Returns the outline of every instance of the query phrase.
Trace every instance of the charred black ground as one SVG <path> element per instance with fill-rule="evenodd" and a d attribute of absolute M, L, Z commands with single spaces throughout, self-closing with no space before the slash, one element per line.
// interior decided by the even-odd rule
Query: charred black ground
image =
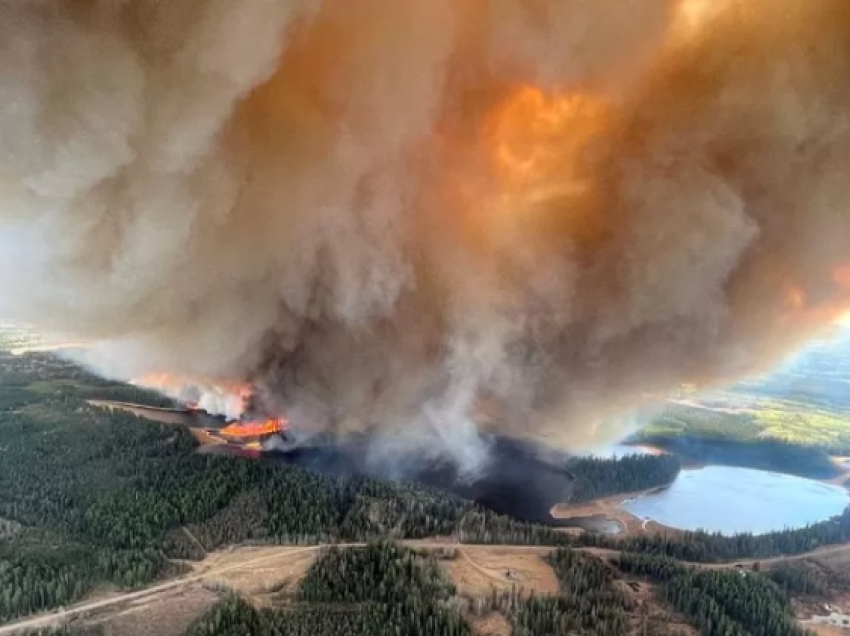
<path fill-rule="evenodd" d="M 419 455 L 401 456 L 393 455 L 391 465 L 369 451 L 377 443 L 374 438 L 363 436 L 356 439 L 336 443 L 330 442 L 294 448 L 290 450 L 275 450 L 262 454 L 266 461 L 291 464 L 333 475 L 349 477 L 368 477 L 415 482 L 445 490 L 474 501 L 497 512 L 527 521 L 552 525 L 566 525 L 553 518 L 549 512 L 555 504 L 569 501 L 573 488 L 573 478 L 565 468 L 566 455 L 560 465 L 547 458 L 545 449 L 516 439 L 494 436 L 487 439 L 489 450 L 485 463 L 475 475 L 464 474 L 456 464 L 444 458 L 423 458 Z"/>

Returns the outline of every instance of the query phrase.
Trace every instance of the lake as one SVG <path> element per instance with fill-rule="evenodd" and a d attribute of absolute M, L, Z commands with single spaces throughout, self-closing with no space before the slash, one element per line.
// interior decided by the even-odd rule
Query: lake
<path fill-rule="evenodd" d="M 850 497 L 845 489 L 816 481 L 772 472 L 725 466 L 709 466 L 701 469 L 683 470 L 672 485 L 663 491 L 640 497 L 624 503 L 622 507 L 639 518 L 650 519 L 670 527 L 689 530 L 701 529 L 729 534 L 748 532 L 759 534 L 786 528 L 796 528 L 824 520 L 841 513 L 850 501 Z"/>

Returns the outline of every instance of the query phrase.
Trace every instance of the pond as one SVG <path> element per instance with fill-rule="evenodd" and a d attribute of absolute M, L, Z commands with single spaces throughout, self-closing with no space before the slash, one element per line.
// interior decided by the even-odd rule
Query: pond
<path fill-rule="evenodd" d="M 709 466 L 701 469 L 683 470 L 672 485 L 663 491 L 647 495 L 625 502 L 622 507 L 639 518 L 653 520 L 670 527 L 689 530 L 701 529 L 729 534 L 748 532 L 759 534 L 789 528 L 796 528 L 824 520 L 841 513 L 850 501 L 847 491 L 841 487 L 803 478 L 765 471 L 725 466 Z"/>

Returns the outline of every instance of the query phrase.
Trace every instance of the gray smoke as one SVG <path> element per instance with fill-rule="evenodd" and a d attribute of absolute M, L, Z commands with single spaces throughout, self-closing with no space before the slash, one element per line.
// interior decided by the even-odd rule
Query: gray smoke
<path fill-rule="evenodd" d="M 767 368 L 850 306 L 850 4 L 843 0 L 497 0 L 491 2 L 348 0 L 17 1 L 0 3 L 0 314 L 91 344 L 87 360 L 105 374 L 129 379 L 162 372 L 203 382 L 252 383 L 263 409 L 316 432 L 370 429 L 430 431 L 473 467 L 482 450 L 476 431 L 486 428 L 579 447 L 622 432 L 620 414 L 686 383 L 719 384 Z"/>

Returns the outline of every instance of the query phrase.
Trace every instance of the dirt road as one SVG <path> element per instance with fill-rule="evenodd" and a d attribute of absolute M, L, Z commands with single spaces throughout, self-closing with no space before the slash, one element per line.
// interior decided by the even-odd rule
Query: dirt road
<path fill-rule="evenodd" d="M 214 578 L 224 573 L 331 547 L 344 549 L 366 547 L 366 543 L 346 543 L 342 544 L 321 544 L 301 547 L 283 546 L 273 554 L 196 572 L 145 589 L 82 603 L 71 607 L 28 618 L 0 627 L 0 635 L 10 635 L 29 630 L 35 630 L 58 625 L 72 618 L 114 606 L 141 600 Z M 504 551 L 545 555 L 558 547 L 554 546 L 465 544 L 443 541 L 412 540 L 398 542 L 413 549 L 433 550 L 457 547 L 461 556 L 487 576 L 491 575 L 469 558 L 468 553 L 478 551 L 490 551 L 496 549 Z M 803 554 L 771 558 L 721 563 L 685 563 L 693 566 L 710 569 L 750 567 L 757 562 L 764 567 L 775 563 L 823 556 L 843 552 L 850 554 L 850 544 L 822 548 Z M 616 558 L 620 551 L 597 548 L 576 548 L 581 551 L 606 559 Z"/>
<path fill-rule="evenodd" d="M 178 578 L 171 581 L 140 590 L 76 605 L 72 607 L 9 624 L 0 628 L 0 634 L 12 634 L 26 630 L 34 630 L 52 626 L 64 620 L 114 605 L 130 602 L 195 583 L 226 572 L 251 566 L 272 560 L 276 560 L 306 552 L 319 550 L 328 546 L 322 545 L 317 545 L 297 548 L 287 548 L 288 551 L 214 569 Z M 342 548 L 361 547 L 366 544 L 340 544 Z"/>

